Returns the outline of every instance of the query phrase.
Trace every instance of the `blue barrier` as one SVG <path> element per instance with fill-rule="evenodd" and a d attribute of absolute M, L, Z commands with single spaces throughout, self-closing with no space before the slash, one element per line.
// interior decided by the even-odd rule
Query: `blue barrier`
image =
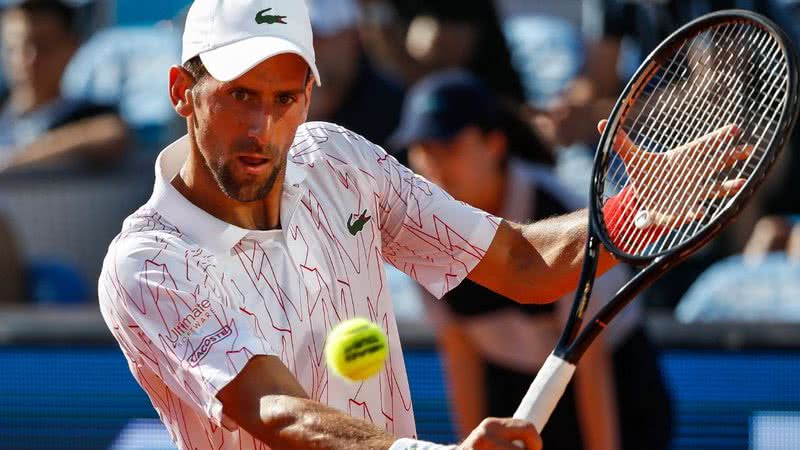
<path fill-rule="evenodd" d="M 127 425 L 138 425 L 129 429 L 154 429 L 151 422 L 131 422 L 135 419 L 158 419 L 149 401 L 130 374 L 126 362 L 118 349 L 111 347 L 0 347 L 0 398 L 4 399 L 0 412 L 0 449 L 108 449 Z M 673 449 L 680 450 L 748 449 L 751 419 L 766 412 L 780 411 L 789 413 L 800 411 L 800 387 L 796 381 L 800 372 L 800 352 L 751 351 L 739 352 L 673 350 L 662 354 L 662 367 L 674 398 L 676 418 Z M 453 441 L 454 437 L 438 355 L 432 350 L 414 348 L 406 351 L 406 363 L 411 385 L 413 403 L 420 437 L 441 442 Z"/>

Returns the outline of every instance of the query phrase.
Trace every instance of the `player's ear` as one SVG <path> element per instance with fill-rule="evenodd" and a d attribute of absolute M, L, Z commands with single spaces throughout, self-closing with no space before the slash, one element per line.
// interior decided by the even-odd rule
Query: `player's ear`
<path fill-rule="evenodd" d="M 316 79 L 312 72 L 309 67 L 306 78 L 305 91 L 305 115 L 307 118 L 310 105 L 311 97 L 314 87 L 316 83 Z"/>
<path fill-rule="evenodd" d="M 189 117 L 193 112 L 192 91 L 195 81 L 190 73 L 183 67 L 178 65 L 174 65 L 170 68 L 169 77 L 169 91 L 171 101 L 176 112 L 183 117 Z"/>

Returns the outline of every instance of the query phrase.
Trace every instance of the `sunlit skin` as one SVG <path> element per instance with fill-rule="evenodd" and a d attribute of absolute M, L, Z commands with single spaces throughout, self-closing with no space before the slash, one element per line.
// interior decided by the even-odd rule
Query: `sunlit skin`
<path fill-rule="evenodd" d="M 221 220 L 248 229 L 275 229 L 280 227 L 280 202 L 285 174 L 285 162 L 297 129 L 306 120 L 314 79 L 308 75 L 308 66 L 301 57 L 293 54 L 281 54 L 264 61 L 237 79 L 227 82 L 221 82 L 208 75 L 196 81 L 182 66 L 173 66 L 170 71 L 170 96 L 175 109 L 181 116 L 186 118 L 191 151 L 179 174 L 172 181 L 173 186 L 192 203 Z"/>

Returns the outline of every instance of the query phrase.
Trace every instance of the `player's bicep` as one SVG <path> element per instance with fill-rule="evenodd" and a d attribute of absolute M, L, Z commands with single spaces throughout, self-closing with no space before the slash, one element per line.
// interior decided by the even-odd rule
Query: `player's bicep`
<path fill-rule="evenodd" d="M 469 279 L 495 292 L 518 301 L 529 303 L 546 303 L 557 298 L 550 291 L 550 284 L 545 280 L 537 280 L 536 276 L 550 273 L 551 269 L 543 256 L 539 253 L 534 245 L 523 235 L 522 226 L 503 220 L 500 224 L 492 242 L 481 260 L 469 274 Z"/>
<path fill-rule="evenodd" d="M 250 359 L 242 370 L 222 389 L 217 393 L 216 398 L 221 402 L 223 415 L 252 434 L 258 434 L 256 430 L 263 425 L 260 407 L 261 399 L 274 395 L 285 395 L 301 398 L 308 398 L 307 394 L 294 376 L 278 357 L 270 355 L 260 355 Z"/>

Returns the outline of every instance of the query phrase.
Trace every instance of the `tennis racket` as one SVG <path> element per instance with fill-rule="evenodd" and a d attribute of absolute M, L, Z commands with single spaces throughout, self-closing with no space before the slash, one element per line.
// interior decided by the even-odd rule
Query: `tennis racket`
<path fill-rule="evenodd" d="M 531 421 L 541 431 L 565 390 L 583 353 L 610 321 L 643 289 L 717 235 L 743 208 L 766 176 L 788 139 L 798 114 L 797 54 L 788 38 L 774 23 L 750 11 L 728 10 L 708 14 L 683 26 L 659 45 L 645 60 L 622 93 L 604 127 L 594 162 L 588 238 L 580 281 L 568 321 L 554 351 L 545 362 L 513 417 Z M 580 331 L 596 272 L 600 243 L 619 260 L 642 268 Z M 611 208 L 613 202 L 624 207 Z"/>

